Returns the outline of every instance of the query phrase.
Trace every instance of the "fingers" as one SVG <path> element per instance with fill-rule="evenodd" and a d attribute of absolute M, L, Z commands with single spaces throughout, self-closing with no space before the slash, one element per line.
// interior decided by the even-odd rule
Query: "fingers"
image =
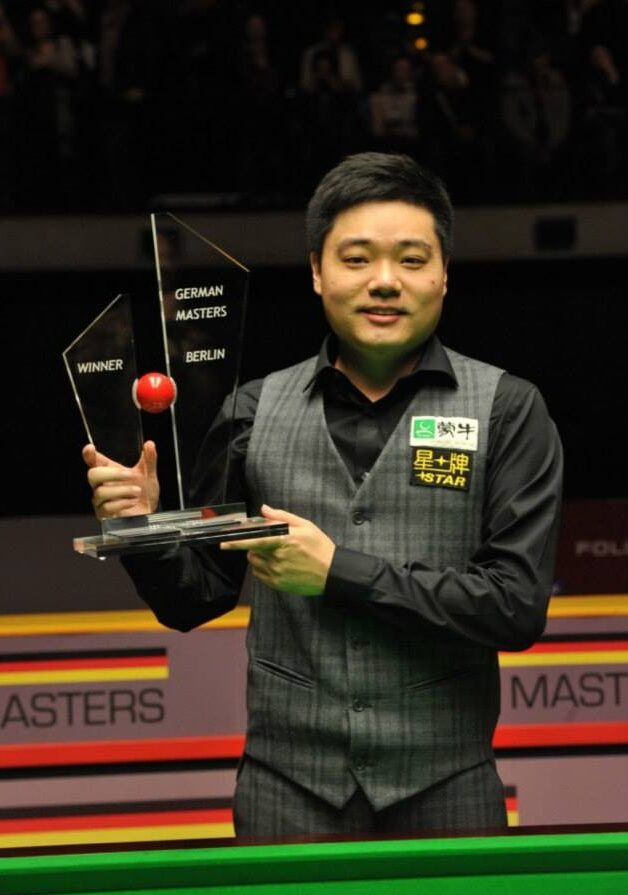
<path fill-rule="evenodd" d="M 96 499 L 92 501 L 96 517 L 100 520 L 113 517 L 137 515 L 137 499 L 124 499 L 107 501 L 102 504 L 97 504 Z"/>
<path fill-rule="evenodd" d="M 112 466 L 117 465 L 116 463 L 105 455 L 98 452 L 93 444 L 89 443 L 82 450 L 82 456 L 84 461 L 88 467 L 101 466 Z"/>
<path fill-rule="evenodd" d="M 143 463 L 145 473 L 151 477 L 157 475 L 157 452 L 155 443 L 152 441 L 148 441 L 144 443 L 140 459 L 140 463 Z"/>
<path fill-rule="evenodd" d="M 231 550 L 250 551 L 263 554 L 272 553 L 285 544 L 287 536 L 250 539 L 234 541 L 226 541 L 220 543 L 220 550 Z"/>
<path fill-rule="evenodd" d="M 265 504 L 263 504 L 261 508 L 261 512 L 264 518 L 287 522 L 296 525 L 308 522 L 304 518 L 282 509 L 273 508 Z"/>
<path fill-rule="evenodd" d="M 142 492 L 141 487 L 132 485 L 101 485 L 93 489 L 92 504 L 98 516 L 109 516 L 114 515 L 122 509 L 129 509 L 136 506 Z"/>
<path fill-rule="evenodd" d="M 111 486 L 103 485 L 94 489 L 93 502 L 95 505 L 99 506 L 110 501 L 123 500 L 131 500 L 136 501 L 143 491 L 140 486 L 129 485 Z"/>
<path fill-rule="evenodd" d="M 82 457 L 86 465 L 89 467 L 96 465 L 96 450 L 93 444 L 90 443 L 84 446 L 82 450 Z"/>
<path fill-rule="evenodd" d="M 83 456 L 89 468 L 87 474 L 88 482 L 92 490 L 92 503 L 96 516 L 100 519 L 123 514 L 130 511 L 136 505 L 142 493 L 142 488 L 137 482 L 137 478 L 133 471 L 112 461 L 104 455 L 98 453 L 93 445 L 87 445 L 83 451 Z"/>
<path fill-rule="evenodd" d="M 261 554 L 249 551 L 247 558 L 250 567 L 255 578 L 268 586 L 273 587 L 277 570 L 276 567 L 276 560 L 274 554 Z"/>
<path fill-rule="evenodd" d="M 94 489 L 104 484 L 118 483 L 122 484 L 129 483 L 134 477 L 133 472 L 125 467 L 117 466 L 105 466 L 100 465 L 89 468 L 87 478 L 90 486 Z"/>
<path fill-rule="evenodd" d="M 88 467 L 105 466 L 125 468 L 120 464 L 103 454 L 97 451 L 96 447 L 91 442 L 83 447 L 82 456 L 84 461 Z M 156 475 L 157 463 L 157 452 L 155 443 L 152 441 L 146 441 L 143 446 L 138 465 L 143 463 L 145 471 L 150 475 Z"/>
<path fill-rule="evenodd" d="M 269 557 L 261 555 L 250 550 L 247 555 L 247 559 L 253 570 L 260 572 L 268 569 Z"/>
<path fill-rule="evenodd" d="M 159 486 L 156 473 L 157 461 L 157 452 L 154 442 L 148 441 L 143 446 L 139 460 L 133 468 L 124 466 L 99 453 L 93 444 L 86 445 L 82 452 L 84 461 L 88 467 L 87 480 L 93 492 L 92 502 L 96 515 L 99 519 L 116 516 L 126 516 L 154 512 L 158 504 Z"/>

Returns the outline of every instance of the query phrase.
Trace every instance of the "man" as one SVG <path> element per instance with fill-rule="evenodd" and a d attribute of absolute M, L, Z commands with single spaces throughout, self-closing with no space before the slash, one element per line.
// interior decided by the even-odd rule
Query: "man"
<path fill-rule="evenodd" d="M 248 729 L 235 800 L 236 829 L 243 836 L 495 829 L 506 824 L 502 787 L 495 770 L 491 741 L 499 709 L 498 649 L 524 649 L 542 632 L 551 584 L 561 478 L 561 445 L 538 392 L 531 384 L 444 348 L 434 334 L 446 289 L 453 213 L 442 182 L 405 156 L 365 153 L 347 158 L 323 178 L 308 207 L 307 229 L 314 289 L 321 298 L 332 332 L 317 357 L 241 388 L 237 404 L 232 482 L 266 518 L 289 522 L 290 535 L 222 545 L 222 551 L 195 546 L 124 560 L 142 596 L 165 624 L 185 630 L 232 608 L 237 600 L 245 556 L 253 576 L 252 612 L 249 632 Z M 148 442 L 135 469 L 125 469 L 85 447 L 96 512 L 100 517 L 154 511 L 158 497 L 155 446 Z M 200 475 L 195 499 L 211 498 L 211 487 Z"/>

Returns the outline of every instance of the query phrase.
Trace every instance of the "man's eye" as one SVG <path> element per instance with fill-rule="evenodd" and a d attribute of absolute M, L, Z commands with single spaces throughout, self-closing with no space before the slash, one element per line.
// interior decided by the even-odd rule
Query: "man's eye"
<path fill-rule="evenodd" d="M 415 256 L 407 256 L 402 259 L 402 263 L 408 266 L 414 267 L 418 267 L 425 264 L 425 259 L 421 257 Z"/>
<path fill-rule="evenodd" d="M 361 266 L 367 263 L 368 259 L 364 256 L 347 256 L 343 259 L 345 263 L 352 266 Z"/>

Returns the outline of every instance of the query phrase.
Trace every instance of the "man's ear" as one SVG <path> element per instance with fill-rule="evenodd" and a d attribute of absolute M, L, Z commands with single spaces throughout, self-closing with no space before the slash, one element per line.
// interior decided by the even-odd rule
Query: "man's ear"
<path fill-rule="evenodd" d="M 445 267 L 444 271 L 443 284 L 443 297 L 447 294 L 448 282 L 448 264 L 446 264 Z"/>
<path fill-rule="evenodd" d="M 313 288 L 316 294 L 322 295 L 320 261 L 318 254 L 312 251 L 309 256 L 310 265 L 312 273 Z"/>

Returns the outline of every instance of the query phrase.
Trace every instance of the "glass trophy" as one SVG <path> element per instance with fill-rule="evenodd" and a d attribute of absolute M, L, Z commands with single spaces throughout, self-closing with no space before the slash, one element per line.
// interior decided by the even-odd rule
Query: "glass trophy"
<path fill-rule="evenodd" d="M 151 215 L 152 237 L 157 273 L 164 366 L 163 372 L 142 374 L 138 371 L 131 296 L 118 295 L 62 354 L 88 438 L 98 451 L 123 465 L 132 467 L 140 457 L 146 425 L 140 389 L 158 385 L 158 376 L 174 384 L 174 398 L 157 407 L 167 417 L 172 456 L 170 488 L 162 489 L 162 494 L 171 493 L 174 506 L 149 515 L 127 516 L 101 520 L 101 535 L 74 538 L 75 551 L 96 558 L 154 550 L 189 541 L 215 542 L 288 534 L 288 525 L 248 516 L 244 503 L 227 503 L 229 452 L 239 374 L 249 272 L 245 266 L 169 212 Z M 193 470 L 202 444 L 205 477 L 210 476 L 223 502 L 210 506 L 190 506 L 188 497 L 193 481 Z M 211 424 L 220 412 L 222 422 L 213 445 Z"/>

